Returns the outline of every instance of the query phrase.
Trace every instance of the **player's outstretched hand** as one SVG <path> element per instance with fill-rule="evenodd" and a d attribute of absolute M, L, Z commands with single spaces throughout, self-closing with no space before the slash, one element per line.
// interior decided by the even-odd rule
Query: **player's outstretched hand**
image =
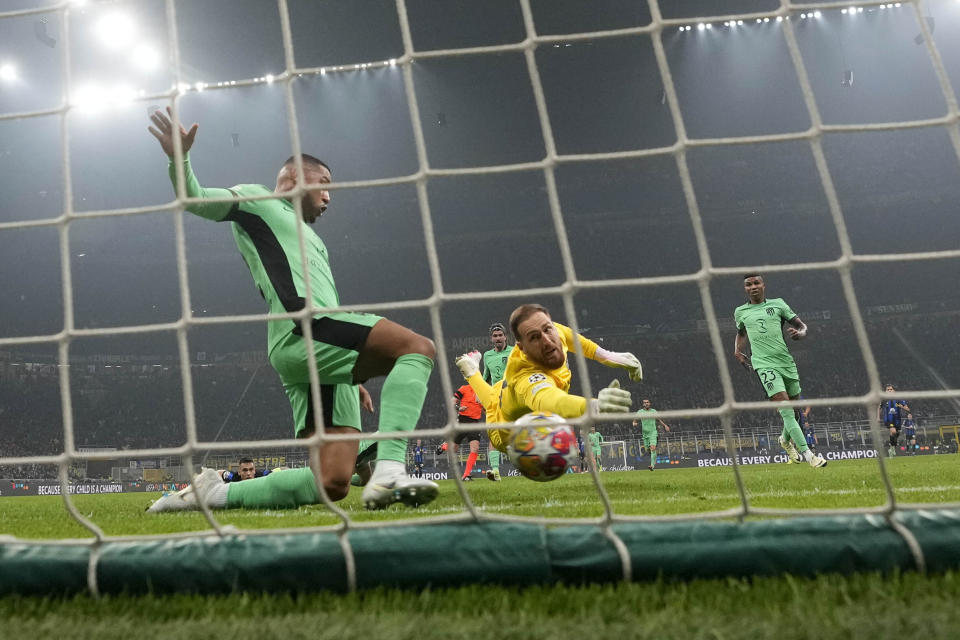
<path fill-rule="evenodd" d="M 479 372 L 480 361 L 482 356 L 479 351 L 474 350 L 458 357 L 455 362 L 465 379 L 469 379 L 473 375 Z"/>
<path fill-rule="evenodd" d="M 173 158 L 175 154 L 174 149 L 174 131 L 171 108 L 167 106 L 166 113 L 158 109 L 149 117 L 156 127 L 152 126 L 148 127 L 148 131 L 159 141 L 163 150 L 169 158 Z M 181 124 L 179 128 L 182 149 L 184 156 L 189 151 L 193 144 L 198 130 L 198 124 L 194 123 L 188 132 Z"/>
<path fill-rule="evenodd" d="M 629 391 L 620 388 L 619 380 L 614 379 L 609 386 L 599 391 L 596 401 L 598 411 L 606 413 L 624 413 L 629 412 L 631 404 L 631 395 Z"/>
<path fill-rule="evenodd" d="M 641 382 L 643 378 L 643 372 L 641 363 L 634 354 L 627 352 L 615 352 L 609 351 L 601 347 L 596 350 L 596 359 L 606 366 L 623 369 L 627 371 L 630 379 L 636 382 Z"/>
<path fill-rule="evenodd" d="M 800 340 L 806 336 L 806 329 L 800 330 L 793 327 L 787 327 L 786 331 L 789 337 L 793 340 Z"/>
<path fill-rule="evenodd" d="M 375 409 L 372 398 L 368 390 L 362 385 L 358 385 L 359 397 L 360 407 L 371 413 L 375 413 Z"/>
<path fill-rule="evenodd" d="M 751 370 L 752 368 L 750 363 L 750 359 L 747 355 L 739 351 L 735 353 L 735 357 L 739 364 L 741 364 L 745 369 Z"/>

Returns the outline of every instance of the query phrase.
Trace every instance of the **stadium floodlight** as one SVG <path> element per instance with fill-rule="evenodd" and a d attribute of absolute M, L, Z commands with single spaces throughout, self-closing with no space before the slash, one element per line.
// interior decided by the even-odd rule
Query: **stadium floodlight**
<path fill-rule="evenodd" d="M 321 68 L 320 71 L 320 75 L 326 75 L 326 72 L 327 74 L 326 68 Z"/>
<path fill-rule="evenodd" d="M 821 11 L 817 10 L 815 10 L 813 14 L 814 17 L 816 18 L 820 18 L 822 15 Z"/>
<path fill-rule="evenodd" d="M 862 7 L 858 7 L 857 10 L 858 13 L 862 13 L 864 10 L 864 8 Z"/>
<path fill-rule="evenodd" d="M 706 25 L 706 29 L 712 29 L 712 23 L 707 23 Z"/>
<path fill-rule="evenodd" d="M 101 110 L 107 104 L 107 97 L 105 92 L 96 84 L 82 85 L 76 89 L 71 98 L 71 105 L 79 111 L 88 114 L 95 113 Z"/>
<path fill-rule="evenodd" d="M 762 19 L 761 18 L 757 18 L 756 21 L 757 23 L 761 23 L 762 21 Z"/>
<path fill-rule="evenodd" d="M 698 23 L 697 25 L 697 29 L 700 31 L 704 30 L 705 28 L 705 27 L 704 23 Z"/>
<path fill-rule="evenodd" d="M 129 15 L 119 12 L 114 12 L 103 16 L 97 23 L 95 28 L 101 42 L 106 48 L 115 50 L 131 44 L 136 34 L 136 25 Z"/>
<path fill-rule="evenodd" d="M 779 23 L 783 21 L 783 17 L 781 16 L 777 16 L 776 21 L 777 22 Z"/>
<path fill-rule="evenodd" d="M 17 71 L 13 64 L 5 63 L 0 66 L 0 80 L 7 82 L 11 82 L 17 80 Z"/>
<path fill-rule="evenodd" d="M 842 10 L 841 8 L 841 13 L 843 14 L 847 14 L 848 11 L 847 8 L 843 8 Z"/>
<path fill-rule="evenodd" d="M 392 68 L 393 67 L 396 65 L 396 59 L 391 59 L 389 60 L 389 64 Z"/>
<path fill-rule="evenodd" d="M 737 25 L 742 26 L 744 24 L 743 21 L 744 20 L 738 20 L 737 23 Z"/>
<path fill-rule="evenodd" d="M 266 74 L 265 79 L 268 84 L 272 84 L 275 80 L 275 76 L 272 74 Z"/>
<path fill-rule="evenodd" d="M 801 13 L 800 17 L 802 18 L 800 19 L 805 19 L 807 18 L 807 14 L 805 13 Z"/>
<path fill-rule="evenodd" d="M 160 65 L 160 56 L 157 50 L 152 46 L 148 44 L 140 44 L 134 48 L 131 54 L 131 60 L 136 67 L 144 71 L 153 71 Z"/>
<path fill-rule="evenodd" d="M 763 18 L 763 22 L 766 23 L 768 23 L 770 19 L 768 17 L 764 17 L 766 18 Z"/>

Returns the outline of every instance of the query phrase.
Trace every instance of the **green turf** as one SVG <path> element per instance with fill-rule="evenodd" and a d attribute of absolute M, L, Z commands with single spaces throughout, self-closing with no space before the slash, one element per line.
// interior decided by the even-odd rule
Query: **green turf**
<path fill-rule="evenodd" d="M 889 575 L 822 576 L 814 579 L 770 578 L 571 587 L 538 587 L 521 590 L 495 587 L 475 587 L 421 592 L 381 590 L 346 596 L 318 594 L 296 596 L 162 597 L 111 597 L 96 601 L 84 596 L 64 601 L 33 598 L 0 598 L 1 635 L 6 638 L 59 638 L 107 640 L 111 638 L 195 638 L 205 640 L 230 637 L 309 638 L 415 640 L 485 638 L 557 639 L 562 638 L 690 638 L 694 639 L 761 638 L 863 638 L 873 640 L 884 638 L 957 638 L 960 631 L 955 605 L 960 599 L 960 575 L 952 573 L 928 577 L 910 573 Z"/>
<path fill-rule="evenodd" d="M 332 594 L 130 597 L 63 599 L 0 597 L 0 637 L 128 638 L 149 635 L 166 638 L 209 638 L 248 635 L 285 638 L 470 638 L 493 636 L 532 638 L 815 638 L 960 637 L 955 610 L 960 594 L 960 573 L 833 576 L 805 579 L 787 577 L 572 587 L 535 587 L 522 590 L 488 586 L 418 592 L 380 590 L 345 596 Z M 760 507 L 832 508 L 883 504 L 885 497 L 875 460 L 833 462 L 821 471 L 793 464 L 742 467 L 751 502 Z M 730 468 L 682 469 L 601 473 L 616 513 L 651 515 L 711 511 L 739 504 Z M 602 513 L 590 475 L 570 475 L 544 485 L 513 477 L 496 484 L 481 479 L 465 485 L 475 505 L 487 513 L 573 517 L 596 516 Z M 110 534 L 149 534 L 206 529 L 208 525 L 199 513 L 147 515 L 143 510 L 155 494 L 74 496 L 78 510 Z M 960 502 L 960 459 L 954 455 L 891 459 L 888 466 L 899 500 L 911 502 Z M 86 537 L 91 535 L 68 515 L 60 497 L 0 498 L 0 532 L 27 539 Z M 322 505 L 291 510 L 219 511 L 219 520 L 244 528 L 299 527 L 337 522 Z M 416 511 L 395 507 L 377 514 L 363 511 L 357 490 L 339 505 L 357 520 L 427 517 L 464 511 L 454 482 L 445 480 L 439 500 Z"/>
<path fill-rule="evenodd" d="M 806 465 L 762 465 L 741 467 L 751 504 L 758 507 L 816 509 L 883 505 L 886 497 L 875 460 L 836 461 L 824 469 L 813 469 Z M 680 469 L 667 469 L 600 473 L 616 514 L 659 515 L 720 510 L 738 505 L 739 498 L 730 468 Z M 480 479 L 465 485 L 475 507 L 487 513 L 576 518 L 601 516 L 603 512 L 590 474 L 568 475 L 549 483 L 537 483 L 518 477 L 506 478 L 499 484 Z M 200 513 L 146 514 L 143 509 L 157 494 L 76 495 L 73 500 L 79 512 L 100 526 L 107 535 L 151 534 L 199 530 L 210 528 Z M 933 503 L 960 502 L 960 456 L 900 457 L 887 462 L 899 501 Z M 0 498 L 3 515 L 0 533 L 29 539 L 90 537 L 90 533 L 69 516 L 59 496 Z M 320 504 L 295 510 L 217 511 L 219 521 L 242 528 L 302 527 L 336 523 L 339 519 Z M 462 512 L 465 508 L 453 481 L 443 481 L 439 499 L 415 511 L 396 506 L 380 513 L 363 510 L 359 490 L 354 489 L 339 505 L 357 521 L 436 516 Z"/>

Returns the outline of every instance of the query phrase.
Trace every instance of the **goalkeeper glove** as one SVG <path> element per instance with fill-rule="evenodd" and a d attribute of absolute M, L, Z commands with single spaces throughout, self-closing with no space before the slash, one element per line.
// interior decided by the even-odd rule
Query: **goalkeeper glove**
<path fill-rule="evenodd" d="M 469 379 L 474 374 L 479 373 L 479 366 L 481 358 L 481 353 L 475 350 L 458 357 L 455 362 L 465 379 Z"/>
<path fill-rule="evenodd" d="M 638 382 L 642 381 L 643 377 L 642 366 L 636 356 L 628 352 L 611 352 L 598 346 L 595 356 L 599 362 L 610 367 L 619 368 L 627 370 L 631 380 Z"/>
<path fill-rule="evenodd" d="M 596 410 L 602 413 L 625 413 L 630 411 L 631 401 L 631 395 L 629 391 L 620 388 L 619 381 L 614 379 L 609 386 L 599 391 L 596 399 L 592 401 Z"/>

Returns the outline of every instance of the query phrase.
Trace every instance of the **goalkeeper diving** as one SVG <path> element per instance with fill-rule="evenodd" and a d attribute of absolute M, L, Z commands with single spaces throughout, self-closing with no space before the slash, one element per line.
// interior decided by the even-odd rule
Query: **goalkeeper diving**
<path fill-rule="evenodd" d="M 525 304 L 515 309 L 510 316 L 510 325 L 516 344 L 508 359 L 503 379 L 492 386 L 485 381 L 479 370 L 480 353 L 473 352 L 460 356 L 456 361 L 457 366 L 484 406 L 488 423 L 510 423 L 531 411 L 548 411 L 569 419 L 583 416 L 587 411 L 589 402 L 595 404 L 595 410 L 604 413 L 625 413 L 630 411 L 631 394 L 614 380 L 609 387 L 600 390 L 596 399 L 589 399 L 569 393 L 571 375 L 566 354 L 578 344 L 584 356 L 610 367 L 626 370 L 633 381 L 642 381 L 642 365 L 632 353 L 608 351 L 582 335 L 576 334 L 568 327 L 553 321 L 548 310 L 539 304 Z M 507 429 L 493 428 L 488 431 L 491 444 L 505 454 L 511 431 Z"/>

